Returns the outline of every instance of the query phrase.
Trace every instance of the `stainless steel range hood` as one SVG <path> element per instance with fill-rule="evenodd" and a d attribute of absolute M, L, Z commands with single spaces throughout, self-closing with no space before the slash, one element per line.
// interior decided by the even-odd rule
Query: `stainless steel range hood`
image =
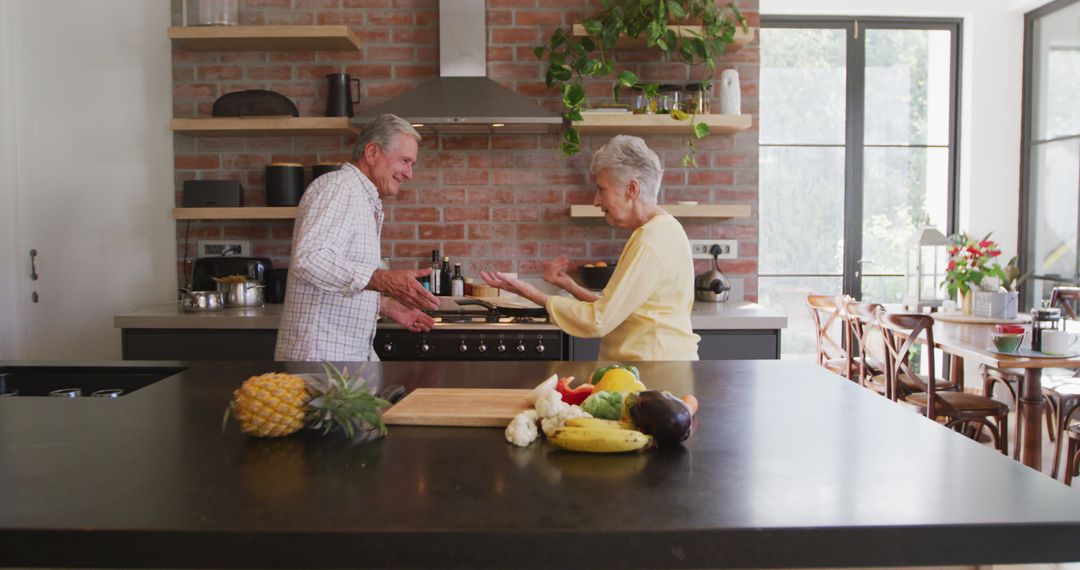
<path fill-rule="evenodd" d="M 441 0 L 439 8 L 440 56 L 440 77 L 426 82 L 410 91 L 363 111 L 359 117 L 365 121 L 384 113 L 392 113 L 412 122 L 418 129 L 439 132 L 464 132 L 485 133 L 508 132 L 556 132 L 563 122 L 561 116 L 542 108 L 532 101 L 486 77 L 486 25 L 485 0 Z"/>

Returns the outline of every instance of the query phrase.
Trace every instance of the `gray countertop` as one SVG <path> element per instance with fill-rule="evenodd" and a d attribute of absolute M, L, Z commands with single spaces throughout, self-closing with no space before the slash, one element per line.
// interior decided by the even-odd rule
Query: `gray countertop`
<path fill-rule="evenodd" d="M 267 371 L 316 372 L 315 363 L 158 363 L 169 377 L 117 399 L 25 397 L 0 398 L 0 567 L 31 568 L 474 568 L 577 568 L 864 567 L 1053 562 L 1080 560 L 1080 494 L 1054 480 L 807 362 L 771 361 L 639 362 L 642 379 L 653 389 L 695 394 L 700 402 L 697 431 L 683 446 L 610 456 L 559 451 L 543 440 L 521 449 L 506 443 L 502 429 L 391 426 L 387 438 L 363 445 L 309 431 L 276 441 L 243 437 L 233 425 L 222 431 L 222 411 L 242 379 Z M 588 376 L 596 362 L 386 362 L 346 364 L 380 388 L 397 382 L 408 388 L 528 388 L 552 374 Z M 126 362 L 101 375 L 124 387 L 123 366 L 145 373 L 148 362 Z M 20 362 L 0 362 L 0 371 L 16 377 L 32 374 Z M 63 375 L 56 362 L 35 367 L 51 376 Z"/>
<path fill-rule="evenodd" d="M 142 309 L 114 317 L 114 327 L 119 328 L 144 329 L 278 329 L 282 306 L 270 304 L 260 308 L 228 308 L 218 312 L 202 313 L 184 313 L 177 302 Z M 709 303 L 697 302 L 694 306 L 691 318 L 695 330 L 774 330 L 787 328 L 787 317 L 757 304 L 741 302 Z M 388 326 L 397 326 L 389 322 Z"/>

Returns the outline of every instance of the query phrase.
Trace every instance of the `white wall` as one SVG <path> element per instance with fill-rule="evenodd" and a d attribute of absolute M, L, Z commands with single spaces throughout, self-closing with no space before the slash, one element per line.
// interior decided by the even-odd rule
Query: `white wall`
<path fill-rule="evenodd" d="M 173 203 L 172 137 L 167 125 L 171 112 L 171 54 L 165 31 L 170 21 L 169 0 L 5 0 L 0 8 L 0 64 L 0 171 L 0 240 L 0 359 L 110 359 L 120 357 L 119 333 L 112 326 L 113 315 L 175 298 L 175 224 L 169 216 Z M 37 249 L 39 281 L 30 281 L 27 251 Z M 30 303 L 31 291 L 39 291 L 41 303 Z"/>
<path fill-rule="evenodd" d="M 1020 162 L 1022 101 L 1023 13 L 1045 4 L 1047 0 L 911 0 L 904 2 L 879 0 L 760 0 L 760 13 L 764 15 L 810 15 L 936 17 L 963 18 L 960 149 L 959 228 L 980 236 L 992 231 L 1008 256 L 1015 254 L 1018 243 Z"/>

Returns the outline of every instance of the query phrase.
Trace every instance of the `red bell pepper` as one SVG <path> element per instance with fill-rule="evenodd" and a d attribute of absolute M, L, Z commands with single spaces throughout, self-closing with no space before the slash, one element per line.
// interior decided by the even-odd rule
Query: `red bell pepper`
<path fill-rule="evenodd" d="M 570 388 L 570 383 L 574 380 L 573 376 L 560 378 L 555 388 L 560 394 L 563 401 L 568 404 L 573 405 L 578 405 L 585 401 L 592 393 L 595 387 L 593 384 L 585 383 L 575 388 Z"/>

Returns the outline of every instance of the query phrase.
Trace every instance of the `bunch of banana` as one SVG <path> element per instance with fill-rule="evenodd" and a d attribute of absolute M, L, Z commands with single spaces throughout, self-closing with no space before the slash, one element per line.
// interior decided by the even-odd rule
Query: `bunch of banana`
<path fill-rule="evenodd" d="M 558 428 L 548 436 L 548 440 L 554 445 L 566 450 L 597 453 L 618 453 L 642 450 L 652 444 L 652 437 L 634 429 L 629 425 L 617 421 L 592 418 L 575 418 L 567 421 L 564 427 Z"/>

